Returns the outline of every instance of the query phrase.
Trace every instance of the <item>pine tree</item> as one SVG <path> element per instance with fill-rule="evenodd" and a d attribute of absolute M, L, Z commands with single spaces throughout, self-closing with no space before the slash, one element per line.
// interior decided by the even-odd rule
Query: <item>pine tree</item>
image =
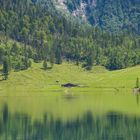
<path fill-rule="evenodd" d="M 55 54 L 56 60 L 56 64 L 61 64 L 62 62 L 61 50 L 60 47 L 57 47 Z"/>
<path fill-rule="evenodd" d="M 52 68 L 55 62 L 55 55 L 52 51 L 50 54 L 50 62 Z"/>
<path fill-rule="evenodd" d="M 44 70 L 47 70 L 48 66 L 47 64 L 47 60 L 44 60 L 43 65 Z"/>
<path fill-rule="evenodd" d="M 3 72 L 4 80 L 7 80 L 8 79 L 9 71 L 9 62 L 7 57 L 5 57 L 3 61 Z"/>
<path fill-rule="evenodd" d="M 139 88 L 139 78 L 137 76 L 136 83 L 136 88 Z"/>
<path fill-rule="evenodd" d="M 93 57 L 92 52 L 87 58 L 87 61 L 86 64 L 87 62 L 86 67 L 87 70 L 91 70 L 93 65 Z"/>

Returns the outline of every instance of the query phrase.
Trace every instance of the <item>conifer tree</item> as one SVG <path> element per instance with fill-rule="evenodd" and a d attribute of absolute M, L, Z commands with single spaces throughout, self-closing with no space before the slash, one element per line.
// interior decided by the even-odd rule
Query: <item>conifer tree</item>
<path fill-rule="evenodd" d="M 136 83 L 136 88 L 139 88 L 139 78 L 137 76 Z"/>
<path fill-rule="evenodd" d="M 4 78 L 2 79 L 7 80 L 8 79 L 9 71 L 9 62 L 7 57 L 5 57 L 3 61 L 3 74 Z"/>
<path fill-rule="evenodd" d="M 87 70 L 91 70 L 93 65 L 93 57 L 92 53 L 88 56 L 87 55 L 87 59 L 86 62 L 87 60 L 86 64 L 87 62 L 86 67 Z"/>
<path fill-rule="evenodd" d="M 47 64 L 47 60 L 45 59 L 43 63 L 43 66 L 44 70 L 47 70 L 48 66 Z"/>
<path fill-rule="evenodd" d="M 57 47 L 55 54 L 56 60 L 56 64 L 61 64 L 62 62 L 62 57 L 61 54 L 62 56 L 61 51 L 60 47 Z"/>

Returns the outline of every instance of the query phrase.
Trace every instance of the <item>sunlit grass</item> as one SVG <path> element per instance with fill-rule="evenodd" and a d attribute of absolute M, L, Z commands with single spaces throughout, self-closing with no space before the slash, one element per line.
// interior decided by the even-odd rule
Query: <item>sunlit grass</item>
<path fill-rule="evenodd" d="M 62 90 L 61 84 L 69 83 L 73 83 L 85 86 L 85 88 L 77 88 L 80 90 L 93 90 L 93 92 L 97 88 L 101 90 L 115 90 L 128 89 L 132 90 L 132 89 L 135 85 L 136 78 L 140 75 L 140 66 L 125 69 L 116 71 L 108 71 L 106 70 L 102 67 L 97 67 L 95 66 L 92 71 L 86 71 L 79 66 L 77 66 L 71 63 L 67 63 L 65 62 L 61 65 L 55 65 L 53 69 L 45 71 L 42 69 L 42 65 L 40 62 L 39 64 L 33 63 L 32 67 L 29 69 L 25 71 L 15 72 L 11 72 L 8 80 L 6 81 L 1 81 L 0 83 L 0 87 L 1 93 L 5 93 L 6 95 L 12 94 L 15 95 L 15 94 L 20 96 L 21 94 L 15 92 L 20 92 L 24 94 L 25 91 L 27 95 L 27 92 L 45 92 L 45 95 L 46 94 L 53 90 Z M 55 82 L 59 80 L 59 83 Z M 7 92 L 8 91 L 12 93 L 8 93 Z"/>
<path fill-rule="evenodd" d="M 15 72 L 11 72 L 8 81 L 0 81 L 0 103 L 1 105 L 5 103 L 9 104 L 9 109 L 13 112 L 17 111 L 20 112 L 24 112 L 29 114 L 33 117 L 40 117 L 43 112 L 48 112 L 57 118 L 63 118 L 63 120 L 70 119 L 78 115 L 80 116 L 85 112 L 90 110 L 95 114 L 100 114 L 105 113 L 109 111 L 116 111 L 125 113 L 134 114 L 140 115 L 139 98 L 132 94 L 132 90 L 135 85 L 136 79 L 140 74 L 140 66 L 125 69 L 116 71 L 110 71 L 106 70 L 102 67 L 94 67 L 92 71 L 86 71 L 79 66 L 69 63 L 64 62 L 62 65 L 54 65 L 54 68 L 50 70 L 44 71 L 40 62 L 39 64 L 33 63 L 31 68 L 25 71 Z M 82 87 L 73 88 L 69 89 L 61 87 L 61 85 L 66 83 L 72 83 L 81 85 Z M 72 99 L 67 98 L 66 93 L 72 93 Z M 59 83 L 55 82 L 59 80 Z"/>

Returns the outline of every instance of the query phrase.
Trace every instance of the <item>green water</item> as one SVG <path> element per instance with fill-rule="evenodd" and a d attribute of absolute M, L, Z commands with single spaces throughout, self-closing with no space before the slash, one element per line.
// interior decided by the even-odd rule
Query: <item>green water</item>
<path fill-rule="evenodd" d="M 108 93 L 86 94 L 87 93 L 79 94 L 75 94 L 71 96 L 65 96 L 62 94 L 53 93 L 55 94 L 48 94 L 47 96 L 15 97 L 0 97 L 0 140 L 140 140 L 140 115 L 139 96 L 130 94 L 122 94 L 120 93 L 116 94 L 112 93 Z"/>

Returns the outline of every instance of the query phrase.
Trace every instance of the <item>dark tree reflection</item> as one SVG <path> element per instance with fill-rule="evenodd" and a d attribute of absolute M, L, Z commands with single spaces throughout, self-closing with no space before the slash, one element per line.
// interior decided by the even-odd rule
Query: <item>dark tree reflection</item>
<path fill-rule="evenodd" d="M 139 105 L 139 93 L 138 95 L 137 93 L 136 98 L 137 105 Z"/>
<path fill-rule="evenodd" d="M 31 116 L 29 116 L 25 114 L 15 113 L 13 114 L 8 111 L 8 106 L 4 105 L 1 113 L 0 114 L 0 140 L 139 140 L 140 138 L 140 118 L 129 116 L 114 112 L 110 112 L 107 114 L 103 116 L 96 117 L 90 112 L 84 113 L 86 114 L 80 117 L 81 118 L 78 117 L 73 120 L 64 122 L 60 119 L 54 119 L 53 116 L 49 117 L 47 117 L 51 115 L 46 113 L 42 116 L 43 120 L 32 120 Z"/>

